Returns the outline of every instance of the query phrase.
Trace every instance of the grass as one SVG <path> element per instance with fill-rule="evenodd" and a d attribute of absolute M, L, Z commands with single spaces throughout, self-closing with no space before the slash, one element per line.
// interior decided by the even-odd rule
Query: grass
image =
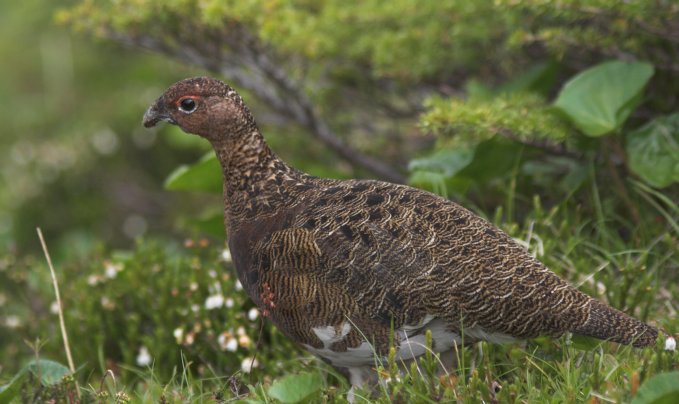
<path fill-rule="evenodd" d="M 83 259 L 56 264 L 64 308 L 64 321 L 69 333 L 76 369 L 75 376 L 47 384 L 35 370 L 21 381 L 21 401 L 75 401 L 73 390 L 79 381 L 82 402 L 224 402 L 239 401 L 270 403 L 302 396 L 306 402 L 345 402 L 349 384 L 335 371 L 296 347 L 267 322 L 261 327 L 262 316 L 254 318 L 251 302 L 243 295 L 219 243 L 198 239 L 182 244 L 156 240 L 140 240 L 134 250 L 110 253 L 98 249 Z M 455 370 L 443 375 L 436 374 L 440 359 L 430 352 L 419 362 L 404 366 L 396 362 L 393 354 L 375 366 L 381 382 L 374 391 L 357 390 L 355 402 L 480 402 L 554 403 L 569 402 L 629 402 L 653 376 L 679 370 L 678 353 L 664 350 L 661 341 L 655 348 L 639 349 L 566 335 L 560 338 L 541 338 L 507 345 L 479 344 L 458 348 Z M 523 223 L 503 223 L 499 214 L 494 221 L 515 238 L 523 241 L 545 264 L 587 293 L 674 333 L 677 329 L 679 250 L 678 208 L 671 200 L 653 195 L 654 190 L 634 187 L 640 199 L 649 201 L 651 216 L 644 226 L 631 227 L 623 217 L 605 216 L 607 200 L 600 200 L 599 215 L 592 216 L 572 202 L 544 210 L 537 197 Z M 0 332 L 0 386 L 10 381 L 29 360 L 52 359 L 64 363 L 66 357 L 59 333 L 57 316 L 50 311 L 54 297 L 47 268 L 34 257 L 0 256 L 0 324 L 11 332 Z M 31 348 L 22 340 L 47 339 Z M 258 365 L 246 372 L 256 354 Z"/>

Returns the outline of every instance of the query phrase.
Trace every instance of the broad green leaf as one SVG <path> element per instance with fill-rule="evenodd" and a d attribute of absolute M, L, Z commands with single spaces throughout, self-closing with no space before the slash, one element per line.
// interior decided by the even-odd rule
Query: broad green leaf
<path fill-rule="evenodd" d="M 595 137 L 606 135 L 622 127 L 625 121 L 631 112 L 638 104 L 641 99 L 642 91 L 654 72 L 653 66 L 647 63 L 633 62 L 612 61 L 600 64 L 582 72 L 567 82 L 561 90 L 554 105 L 568 116 L 581 131 L 590 136 Z"/>
<path fill-rule="evenodd" d="M 586 351 L 591 351 L 602 345 L 602 341 L 592 337 L 588 337 L 579 335 L 573 335 L 571 339 L 572 345 L 575 349 Z"/>
<path fill-rule="evenodd" d="M 626 152 L 630 168 L 645 181 L 653 186 L 663 188 L 674 182 L 679 182 L 679 113 L 666 116 L 658 117 L 644 126 L 627 134 Z"/>
<path fill-rule="evenodd" d="M 459 171 L 459 175 L 474 179 L 475 182 L 481 183 L 490 181 L 496 178 L 503 177 L 511 172 L 517 163 L 517 158 L 522 158 L 523 150 L 525 148 L 522 144 L 496 136 L 480 143 L 475 147 L 473 158 L 469 164 Z"/>
<path fill-rule="evenodd" d="M 9 383 L 0 387 L 0 404 L 10 403 L 20 393 L 20 389 L 23 382 L 27 375 L 27 369 L 23 368 L 20 372 L 15 375 Z"/>
<path fill-rule="evenodd" d="M 70 373 L 70 371 L 66 366 L 54 361 L 43 359 L 39 359 L 28 364 L 27 366 L 28 370 L 36 376 L 40 376 L 41 383 L 44 385 L 52 385 L 60 382 L 64 376 Z"/>
<path fill-rule="evenodd" d="M 409 165 L 409 169 L 412 173 L 409 179 L 409 184 L 422 188 L 427 189 L 443 197 L 448 197 L 448 186 L 447 182 L 472 162 L 477 145 L 472 145 L 450 149 L 445 149 L 437 151 L 427 157 L 412 160 Z"/>
<path fill-rule="evenodd" d="M 35 376 L 40 378 L 41 385 L 52 385 L 60 382 L 64 376 L 71 372 L 68 368 L 56 362 L 50 360 L 40 359 L 39 360 L 30 362 L 20 370 L 8 384 L 0 387 L 0 404 L 9 403 L 20 393 L 21 385 L 30 372 Z"/>
<path fill-rule="evenodd" d="M 412 160 L 409 165 L 409 170 L 413 172 L 418 171 L 425 171 L 439 173 L 447 177 L 453 176 L 465 167 L 470 164 L 474 156 L 475 146 L 468 146 L 452 149 L 448 149 L 440 150 L 427 157 Z"/>
<path fill-rule="evenodd" d="M 553 85 L 558 71 L 559 65 L 554 61 L 537 63 L 521 74 L 513 78 L 499 87 L 497 93 L 536 92 L 542 94 L 546 94 Z"/>
<path fill-rule="evenodd" d="M 580 161 L 568 157 L 539 155 L 537 159 L 526 161 L 521 167 L 522 174 L 532 177 L 532 182 L 541 186 L 548 188 L 555 186 L 565 195 L 569 195 L 577 191 L 585 182 L 589 176 L 589 169 L 587 165 L 583 165 Z"/>
<path fill-rule="evenodd" d="M 315 393 L 323 387 L 323 381 L 319 373 L 301 373 L 300 374 L 288 376 L 274 382 L 268 390 L 270 396 L 284 403 L 296 403 L 305 400 Z"/>
<path fill-rule="evenodd" d="M 177 168 L 169 175 L 164 184 L 166 189 L 176 191 L 197 191 L 215 193 L 222 193 L 222 172 L 218 161 L 214 153 L 210 152 L 194 164 L 189 166 L 183 165 Z"/>
<path fill-rule="evenodd" d="M 632 404 L 673 404 L 679 402 L 679 371 L 674 371 L 655 375 L 643 384 L 639 389 L 636 395 L 632 401 Z"/>
<path fill-rule="evenodd" d="M 516 142 L 498 137 L 494 137 L 474 145 L 440 150 L 427 157 L 413 160 L 409 163 L 409 168 L 413 173 L 410 179 L 411 184 L 432 184 L 435 193 L 442 194 L 437 189 L 448 185 L 446 180 L 453 178 L 469 178 L 477 182 L 486 182 L 505 175 L 513 169 L 517 162 L 517 158 L 521 158 L 524 146 Z"/>

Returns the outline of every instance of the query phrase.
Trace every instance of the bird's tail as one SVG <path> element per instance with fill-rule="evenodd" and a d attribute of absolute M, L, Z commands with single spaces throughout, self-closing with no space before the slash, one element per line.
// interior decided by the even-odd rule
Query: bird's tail
<path fill-rule="evenodd" d="M 573 333 L 581 335 L 594 337 L 599 339 L 608 340 L 636 347 L 644 347 L 654 345 L 660 333 L 658 329 L 634 318 L 616 309 L 610 307 L 594 299 L 590 300 L 590 314 L 588 320 L 581 326 L 573 330 Z"/>

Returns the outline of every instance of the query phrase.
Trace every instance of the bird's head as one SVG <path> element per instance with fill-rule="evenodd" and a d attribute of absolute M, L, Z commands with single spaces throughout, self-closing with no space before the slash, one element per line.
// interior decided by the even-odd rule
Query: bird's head
<path fill-rule="evenodd" d="M 143 124 L 147 128 L 155 126 L 159 121 L 165 121 L 177 125 L 186 132 L 198 135 L 214 142 L 226 141 L 230 136 L 236 136 L 252 129 L 255 125 L 252 116 L 240 97 L 231 87 L 220 81 L 209 77 L 197 77 L 183 80 L 172 85 L 149 107 L 144 115 Z"/>

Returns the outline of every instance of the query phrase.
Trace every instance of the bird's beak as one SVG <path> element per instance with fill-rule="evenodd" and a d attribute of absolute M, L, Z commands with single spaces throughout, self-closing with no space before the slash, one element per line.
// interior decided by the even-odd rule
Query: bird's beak
<path fill-rule="evenodd" d="M 145 113 L 143 119 L 143 126 L 147 128 L 153 127 L 160 121 L 166 121 L 172 124 L 176 123 L 169 117 L 164 108 L 159 108 L 157 102 L 149 107 Z"/>

